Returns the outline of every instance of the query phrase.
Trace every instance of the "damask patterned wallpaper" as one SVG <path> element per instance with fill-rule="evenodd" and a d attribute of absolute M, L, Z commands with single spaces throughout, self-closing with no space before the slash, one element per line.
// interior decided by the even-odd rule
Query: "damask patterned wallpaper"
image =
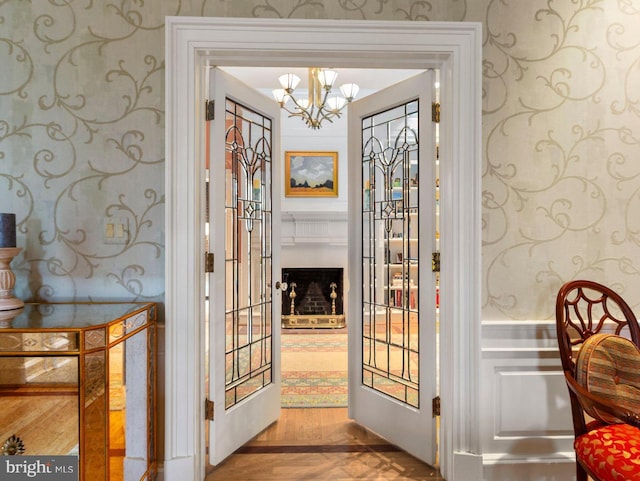
<path fill-rule="evenodd" d="M 640 123 L 640 0 L 252 0 L 0 0 L 0 212 L 17 212 L 22 253 L 12 264 L 18 276 L 17 294 L 24 299 L 162 299 L 164 286 L 164 90 L 163 30 L 165 15 L 309 18 L 425 21 L 436 20 L 483 22 L 483 279 L 483 319 L 544 319 L 553 317 L 553 300 L 560 283 L 573 278 L 591 278 L 614 286 L 637 308 L 640 304 L 640 215 Z M 106 223 L 126 224 L 131 234 L 125 243 L 104 242 Z"/>

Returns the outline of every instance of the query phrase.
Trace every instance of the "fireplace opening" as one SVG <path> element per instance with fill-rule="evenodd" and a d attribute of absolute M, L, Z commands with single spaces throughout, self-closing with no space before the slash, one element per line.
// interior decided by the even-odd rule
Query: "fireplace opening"
<path fill-rule="evenodd" d="M 287 283 L 287 288 L 282 297 L 282 328 L 341 328 L 345 326 L 343 290 L 343 268 L 283 268 L 282 273 L 282 280 Z"/>

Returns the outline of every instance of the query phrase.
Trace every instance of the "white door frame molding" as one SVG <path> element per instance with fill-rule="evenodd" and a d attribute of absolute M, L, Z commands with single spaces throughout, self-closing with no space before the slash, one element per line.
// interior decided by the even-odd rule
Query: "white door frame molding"
<path fill-rule="evenodd" d="M 441 245 L 440 350 L 442 414 L 439 448 L 442 474 L 451 481 L 483 479 L 479 424 L 480 308 L 481 88 L 481 25 L 477 23 L 311 20 L 193 17 L 167 17 L 165 31 L 166 71 L 165 234 L 166 250 L 165 281 L 165 443 L 164 480 L 204 479 L 204 335 L 204 181 L 204 129 L 205 69 L 206 65 L 308 67 L 312 58 L 314 66 L 415 69 L 436 68 L 440 69 L 441 94 L 440 173 Z"/>

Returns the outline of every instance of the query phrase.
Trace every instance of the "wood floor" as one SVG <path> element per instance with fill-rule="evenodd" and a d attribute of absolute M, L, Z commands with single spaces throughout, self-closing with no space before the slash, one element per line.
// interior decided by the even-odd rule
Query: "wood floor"
<path fill-rule="evenodd" d="M 76 416 L 69 416 L 65 413 L 76 413 L 78 404 L 76 385 L 66 388 L 48 388 L 44 387 L 5 389 L 0 390 L 0 450 L 2 445 L 10 436 L 15 435 L 21 439 L 25 448 L 25 455 L 41 454 L 64 455 L 77 448 L 79 442 L 78 423 Z"/>
<path fill-rule="evenodd" d="M 279 421 L 268 428 L 218 466 L 211 469 L 204 481 L 260 481 L 323 480 L 340 481 L 363 480 L 421 480 L 444 481 L 437 470 L 421 462 L 369 432 L 348 419 L 346 408 L 290 408 L 283 410 Z"/>

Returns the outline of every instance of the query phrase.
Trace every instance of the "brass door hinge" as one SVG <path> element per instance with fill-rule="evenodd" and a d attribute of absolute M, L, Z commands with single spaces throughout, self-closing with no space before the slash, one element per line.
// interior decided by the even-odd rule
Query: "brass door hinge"
<path fill-rule="evenodd" d="M 206 252 L 205 255 L 205 273 L 213 273 L 214 271 L 214 254 L 212 253 Z"/>
<path fill-rule="evenodd" d="M 440 121 L 440 103 L 438 103 L 434 102 L 433 104 L 432 102 L 432 122 L 437 123 L 441 122 Z"/>
<path fill-rule="evenodd" d="M 206 100 L 205 103 L 205 117 L 206 121 L 209 121 L 214 120 L 215 116 L 215 101 L 211 100 Z"/>
<path fill-rule="evenodd" d="M 440 272 L 440 252 L 433 252 L 432 255 L 432 272 Z"/>
<path fill-rule="evenodd" d="M 433 417 L 440 416 L 441 414 L 441 400 L 440 396 L 436 396 L 436 397 L 432 399 L 432 415 Z"/>
<path fill-rule="evenodd" d="M 205 420 L 212 421 L 214 420 L 214 402 L 208 399 L 205 399 Z"/>

